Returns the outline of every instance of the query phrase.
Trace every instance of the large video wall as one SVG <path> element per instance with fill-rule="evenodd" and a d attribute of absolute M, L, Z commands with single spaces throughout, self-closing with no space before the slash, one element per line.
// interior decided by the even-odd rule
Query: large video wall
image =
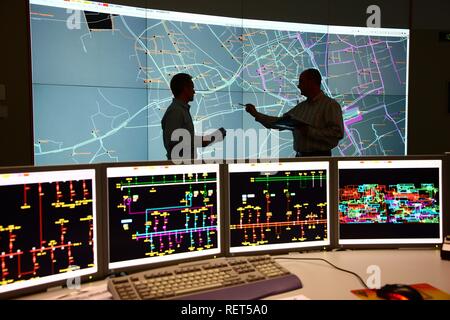
<path fill-rule="evenodd" d="M 292 132 L 267 131 L 245 112 L 240 104 L 253 103 L 262 112 L 272 115 L 281 115 L 304 99 L 297 88 L 299 74 L 306 68 L 318 68 L 323 76 L 322 90 L 341 104 L 344 116 L 345 136 L 333 151 L 333 155 L 402 155 L 406 153 L 407 98 L 409 31 L 401 29 L 379 29 L 303 24 L 221 17 L 146 9 L 101 3 L 57 0 L 30 0 L 30 13 L 32 40 L 34 143 L 35 164 L 51 164 L 113 162 L 136 160 L 160 160 L 166 158 L 162 140 L 161 119 L 172 98 L 169 83 L 174 73 L 183 72 L 192 74 L 196 92 L 191 111 L 197 133 L 225 126 L 227 131 L 257 129 L 258 135 L 252 141 L 254 148 L 247 145 L 241 151 L 237 136 L 226 136 L 230 141 L 198 151 L 203 158 L 221 152 L 224 158 L 265 157 L 269 156 L 293 157 Z"/>

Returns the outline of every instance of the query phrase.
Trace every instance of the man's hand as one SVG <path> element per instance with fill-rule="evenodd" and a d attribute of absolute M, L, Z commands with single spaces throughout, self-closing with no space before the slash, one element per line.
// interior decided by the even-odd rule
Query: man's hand
<path fill-rule="evenodd" d="M 257 112 L 258 113 L 255 106 L 251 104 L 247 104 L 245 105 L 246 109 L 246 113 L 247 112 L 250 114 L 254 117 L 256 117 Z"/>
<path fill-rule="evenodd" d="M 222 127 L 217 130 L 213 134 L 212 142 L 211 143 L 219 142 L 224 140 L 226 135 L 226 130 Z"/>
<path fill-rule="evenodd" d="M 206 147 L 214 143 L 222 141 L 225 138 L 226 134 L 226 130 L 222 127 L 214 131 L 211 135 L 207 135 L 202 138 L 202 147 Z"/>

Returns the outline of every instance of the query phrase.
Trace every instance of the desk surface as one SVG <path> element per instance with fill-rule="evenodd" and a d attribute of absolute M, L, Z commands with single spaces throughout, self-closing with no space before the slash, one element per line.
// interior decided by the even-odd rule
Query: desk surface
<path fill-rule="evenodd" d="M 380 269 L 380 279 L 381 285 L 398 283 L 404 284 L 427 283 L 450 294 L 450 261 L 445 261 L 440 258 L 440 250 L 417 250 L 401 249 L 399 250 L 363 250 L 297 254 L 293 253 L 288 257 L 311 258 L 323 258 L 339 267 L 357 273 L 365 282 L 369 278 L 368 267 L 377 265 Z M 362 283 L 354 276 L 338 270 L 322 261 L 276 260 L 299 277 L 303 284 L 303 288 L 292 292 L 270 297 L 272 299 L 279 299 L 286 298 L 295 294 L 301 294 L 311 299 L 320 299 L 347 300 L 358 299 L 350 290 L 363 289 Z"/>
<path fill-rule="evenodd" d="M 365 282 L 369 278 L 368 267 L 377 265 L 380 269 L 381 285 L 396 283 L 404 284 L 427 283 L 450 294 L 450 261 L 441 260 L 439 250 L 433 249 L 401 249 L 399 250 L 362 250 L 327 252 L 293 253 L 286 255 L 273 256 L 277 258 L 287 257 L 292 258 L 320 258 L 325 259 L 339 267 L 357 273 Z M 322 261 L 282 260 L 276 260 L 282 265 L 300 278 L 304 288 L 273 296 L 266 299 L 288 299 L 299 294 L 314 300 L 351 300 L 358 299 L 350 290 L 363 289 L 362 285 L 355 276 L 338 270 Z M 106 291 L 106 280 L 81 285 L 79 290 L 60 289 L 48 292 L 26 296 L 20 299 L 94 299 L 110 299 L 111 295 Z"/>

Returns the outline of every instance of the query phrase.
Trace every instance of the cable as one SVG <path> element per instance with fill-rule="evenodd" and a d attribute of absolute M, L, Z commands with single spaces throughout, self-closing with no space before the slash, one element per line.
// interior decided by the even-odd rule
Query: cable
<path fill-rule="evenodd" d="M 321 261 L 325 262 L 338 270 L 351 274 L 358 278 L 358 279 L 366 289 L 369 289 L 365 282 L 364 281 L 359 275 L 354 272 L 341 268 L 326 260 L 322 258 L 297 258 L 288 257 L 284 258 L 272 258 L 275 260 L 312 260 Z"/>

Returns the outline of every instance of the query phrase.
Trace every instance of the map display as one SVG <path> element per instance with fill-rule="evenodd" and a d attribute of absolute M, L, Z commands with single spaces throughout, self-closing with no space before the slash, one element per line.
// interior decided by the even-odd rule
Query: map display
<path fill-rule="evenodd" d="M 172 99 L 169 83 L 173 75 L 182 71 L 193 76 L 196 93 L 190 109 L 197 135 L 223 126 L 227 131 L 257 129 L 257 140 L 247 139 L 247 146 L 240 150 L 239 136 L 227 135 L 228 141 L 199 150 L 199 156 L 207 157 L 220 151 L 224 158 L 270 157 L 293 157 L 292 132 L 268 130 L 254 120 L 240 104 L 252 103 L 263 113 L 280 116 L 305 99 L 297 88 L 299 74 L 305 69 L 316 68 L 322 73 L 322 90 L 340 103 L 344 114 L 345 136 L 333 151 L 333 155 L 363 156 L 368 155 L 402 155 L 406 153 L 409 31 L 401 29 L 377 29 L 303 24 L 221 17 L 138 8 L 102 3 L 55 0 L 30 0 L 30 13 L 32 44 L 34 130 L 34 151 L 36 165 L 154 160 L 165 160 L 166 154 L 162 140 L 161 120 Z"/>

